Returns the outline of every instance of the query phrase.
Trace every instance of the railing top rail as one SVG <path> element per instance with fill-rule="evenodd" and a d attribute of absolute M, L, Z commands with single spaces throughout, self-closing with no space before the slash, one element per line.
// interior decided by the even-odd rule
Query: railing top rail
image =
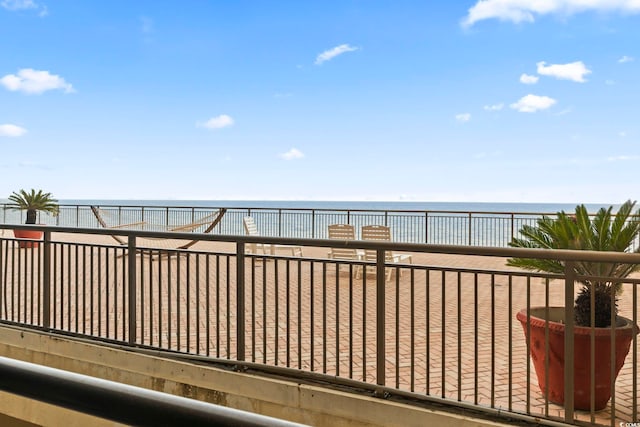
<path fill-rule="evenodd" d="M 20 225 L 0 224 L 0 229 L 19 229 L 78 234 L 132 236 L 144 238 L 154 238 L 184 240 L 192 240 L 196 238 L 202 241 L 235 243 L 240 244 L 255 243 L 318 247 L 339 247 L 365 249 L 380 249 L 394 251 L 401 251 L 479 256 L 532 258 L 543 259 L 549 259 L 551 250 L 545 249 L 515 248 L 455 245 L 445 245 L 354 240 L 314 239 L 236 235 L 217 235 L 198 233 L 162 232 L 118 229 L 117 231 L 105 229 L 50 226 L 40 225 Z M 553 259 L 572 261 L 610 262 L 636 263 L 640 265 L 640 253 L 627 253 L 596 251 L 553 249 Z"/>

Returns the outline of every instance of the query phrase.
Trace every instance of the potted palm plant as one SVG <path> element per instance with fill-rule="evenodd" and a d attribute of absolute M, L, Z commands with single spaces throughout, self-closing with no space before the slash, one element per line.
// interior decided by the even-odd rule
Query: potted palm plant
<path fill-rule="evenodd" d="M 25 224 L 36 224 L 37 216 L 38 211 L 48 212 L 55 216 L 59 213 L 59 206 L 57 200 L 49 193 L 45 193 L 41 190 L 30 189 L 31 191 L 20 190 L 19 192 L 14 192 L 8 197 L 9 202 L 8 207 L 13 209 L 26 210 L 26 220 Z M 15 237 L 33 240 L 41 240 L 43 232 L 35 230 L 14 230 Z M 37 247 L 37 243 L 29 241 L 20 241 L 20 247 Z"/>
<path fill-rule="evenodd" d="M 638 333 L 638 328 L 631 320 L 618 316 L 617 297 L 621 291 L 621 280 L 640 269 L 640 265 L 611 262 L 574 262 L 574 270 L 577 275 L 585 278 L 574 302 L 575 325 L 574 332 L 574 408 L 587 410 L 591 408 L 591 373 L 592 363 L 595 368 L 594 409 L 599 410 L 605 407 L 611 396 L 611 385 L 622 367 L 634 335 Z M 600 209 L 592 219 L 584 205 L 576 206 L 575 215 L 569 215 L 562 211 L 554 218 L 544 216 L 537 221 L 537 226 L 524 225 L 520 232 L 522 237 L 513 239 L 509 246 L 525 248 L 586 250 L 594 251 L 640 252 L 640 248 L 632 249 L 640 234 L 640 212 L 632 213 L 635 203 L 629 200 L 622 205 L 614 216 L 611 207 Z M 541 391 L 549 396 L 550 401 L 564 405 L 564 307 L 532 307 L 528 314 L 526 309 L 516 314 L 527 335 L 530 330 L 529 347 Z M 560 260 L 514 258 L 507 260 L 507 265 L 533 271 L 565 274 L 565 262 Z M 595 340 L 595 361 L 590 360 L 592 334 Z M 611 360 L 612 333 L 615 335 L 615 360 Z M 549 350 L 545 350 L 545 331 L 548 327 Z M 615 375 L 611 379 L 611 366 L 613 362 Z M 612 327 L 611 323 L 612 317 L 616 324 Z"/>

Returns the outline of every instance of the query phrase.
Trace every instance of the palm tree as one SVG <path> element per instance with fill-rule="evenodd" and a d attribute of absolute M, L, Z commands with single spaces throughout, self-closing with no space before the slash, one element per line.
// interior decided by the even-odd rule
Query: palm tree
<path fill-rule="evenodd" d="M 13 192 L 8 198 L 10 202 L 9 207 L 14 209 L 25 210 L 27 211 L 26 224 L 36 224 L 37 211 L 43 211 L 48 212 L 55 216 L 59 213 L 59 206 L 57 200 L 49 193 L 45 193 L 41 190 L 37 191 L 31 188 L 31 191 L 20 190 L 19 192 Z"/>
<path fill-rule="evenodd" d="M 612 216 L 612 207 L 600 209 L 595 216 L 591 219 L 584 205 L 576 206 L 575 215 L 568 215 L 563 211 L 558 213 L 556 218 L 543 217 L 537 221 L 537 226 L 524 225 L 520 231 L 522 238 L 514 238 L 509 245 L 513 247 L 530 248 L 628 252 L 640 252 L 640 247 L 631 249 L 640 232 L 640 211 L 631 214 L 636 202 L 628 200 L 619 209 L 616 214 Z M 575 301 L 575 323 L 580 326 L 591 326 L 591 294 L 594 293 L 595 309 L 594 326 L 599 327 L 606 327 L 611 325 L 611 309 L 617 314 L 617 300 L 616 295 L 620 292 L 621 282 L 614 279 L 623 279 L 640 269 L 640 265 L 611 262 L 576 262 L 574 269 L 577 275 L 587 277 L 581 281 L 582 287 Z M 527 270 L 562 274 L 565 270 L 565 262 L 557 260 L 515 258 L 507 260 L 507 265 L 522 268 Z M 592 277 L 602 277 L 613 278 L 608 280 L 588 279 Z"/>

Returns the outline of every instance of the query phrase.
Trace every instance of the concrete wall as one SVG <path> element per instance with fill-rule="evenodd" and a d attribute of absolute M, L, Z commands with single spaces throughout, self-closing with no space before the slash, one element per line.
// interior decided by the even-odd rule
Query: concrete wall
<path fill-rule="evenodd" d="M 112 348 L 69 338 L 37 333 L 9 327 L 0 327 L 0 355 L 82 374 L 202 400 L 256 413 L 316 426 L 413 426 L 436 425 L 444 427 L 497 426 L 501 424 L 411 406 L 351 393 L 342 392 L 309 385 L 241 373 L 231 372 L 210 367 L 141 354 L 133 351 Z M 38 425 L 73 427 L 78 426 L 104 426 L 117 424 L 5 393 L 0 393 L 0 411 L 7 416 Z"/>

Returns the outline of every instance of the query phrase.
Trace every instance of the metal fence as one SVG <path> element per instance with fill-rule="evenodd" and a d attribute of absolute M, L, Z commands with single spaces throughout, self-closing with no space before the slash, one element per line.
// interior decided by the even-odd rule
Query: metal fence
<path fill-rule="evenodd" d="M 385 225 L 393 228 L 394 240 L 400 242 L 505 247 L 525 224 L 534 225 L 542 213 L 471 212 L 448 211 L 354 210 L 285 208 L 239 208 L 229 207 L 223 220 L 212 233 L 228 235 L 244 235 L 242 220 L 245 216 L 253 216 L 261 235 L 269 237 L 282 237 L 320 239 L 327 238 L 327 225 L 339 223 L 352 224 L 358 229 L 365 225 Z M 105 217 L 108 224 L 115 227 L 130 224 L 138 224 L 137 228 L 154 231 L 162 231 L 181 224 L 192 223 L 217 211 L 220 207 L 116 206 L 97 206 Z M 61 205 L 59 215 L 54 217 L 47 213 L 38 212 L 38 223 L 57 226 L 94 228 L 101 227 L 89 205 Z M 0 224 L 24 224 L 25 213 L 11 209 L 6 205 L 0 205 Z"/>
<path fill-rule="evenodd" d="M 604 409 L 573 410 L 574 388 L 579 378 L 564 374 L 565 406 L 556 404 L 557 396 L 542 391 L 528 353 L 535 347 L 542 347 L 546 368 L 555 362 L 551 356 L 556 323 L 544 322 L 542 340 L 525 340 L 523 330 L 531 337 L 530 319 L 524 328 L 515 318 L 519 310 L 539 307 L 548 314 L 556 307 L 567 307 L 560 319 L 568 330 L 563 347 L 565 372 L 572 373 L 575 362 L 588 356 L 581 352 L 574 361 L 572 301 L 585 277 L 577 277 L 570 268 L 563 276 L 525 272 L 505 267 L 506 257 L 550 258 L 568 261 L 640 263 L 639 254 L 626 254 L 418 244 L 148 232 L 127 230 L 116 231 L 127 244 L 119 245 L 109 236 L 114 230 L 44 227 L 44 239 L 35 247 L 20 248 L 22 242 L 12 237 L 9 229 L 30 226 L 0 226 L 0 304 L 0 320 L 115 341 L 260 366 L 288 368 L 319 375 L 327 383 L 356 385 L 381 397 L 435 401 L 549 424 L 558 421 L 611 426 L 638 420 L 638 342 L 634 333 L 628 354 L 615 382 L 609 382 L 610 399 Z M 624 279 L 618 304 L 620 315 L 637 324 L 639 278 Z M 255 243 L 303 246 L 303 257 L 246 253 L 246 243 Z M 378 262 L 328 259 L 328 248 L 335 246 L 375 250 Z M 587 327 L 591 334 L 591 363 L 588 372 L 589 384 L 596 379 L 595 365 L 613 366 L 606 360 L 595 358 L 596 337 L 601 332 Z M 384 256 L 385 250 L 412 254 L 412 263 L 394 264 Z M 177 242 L 197 238 L 201 242 L 187 250 L 175 249 Z M 612 356 L 623 351 L 614 345 L 610 351 Z M 393 269 L 389 281 L 386 273 L 387 268 Z"/>

